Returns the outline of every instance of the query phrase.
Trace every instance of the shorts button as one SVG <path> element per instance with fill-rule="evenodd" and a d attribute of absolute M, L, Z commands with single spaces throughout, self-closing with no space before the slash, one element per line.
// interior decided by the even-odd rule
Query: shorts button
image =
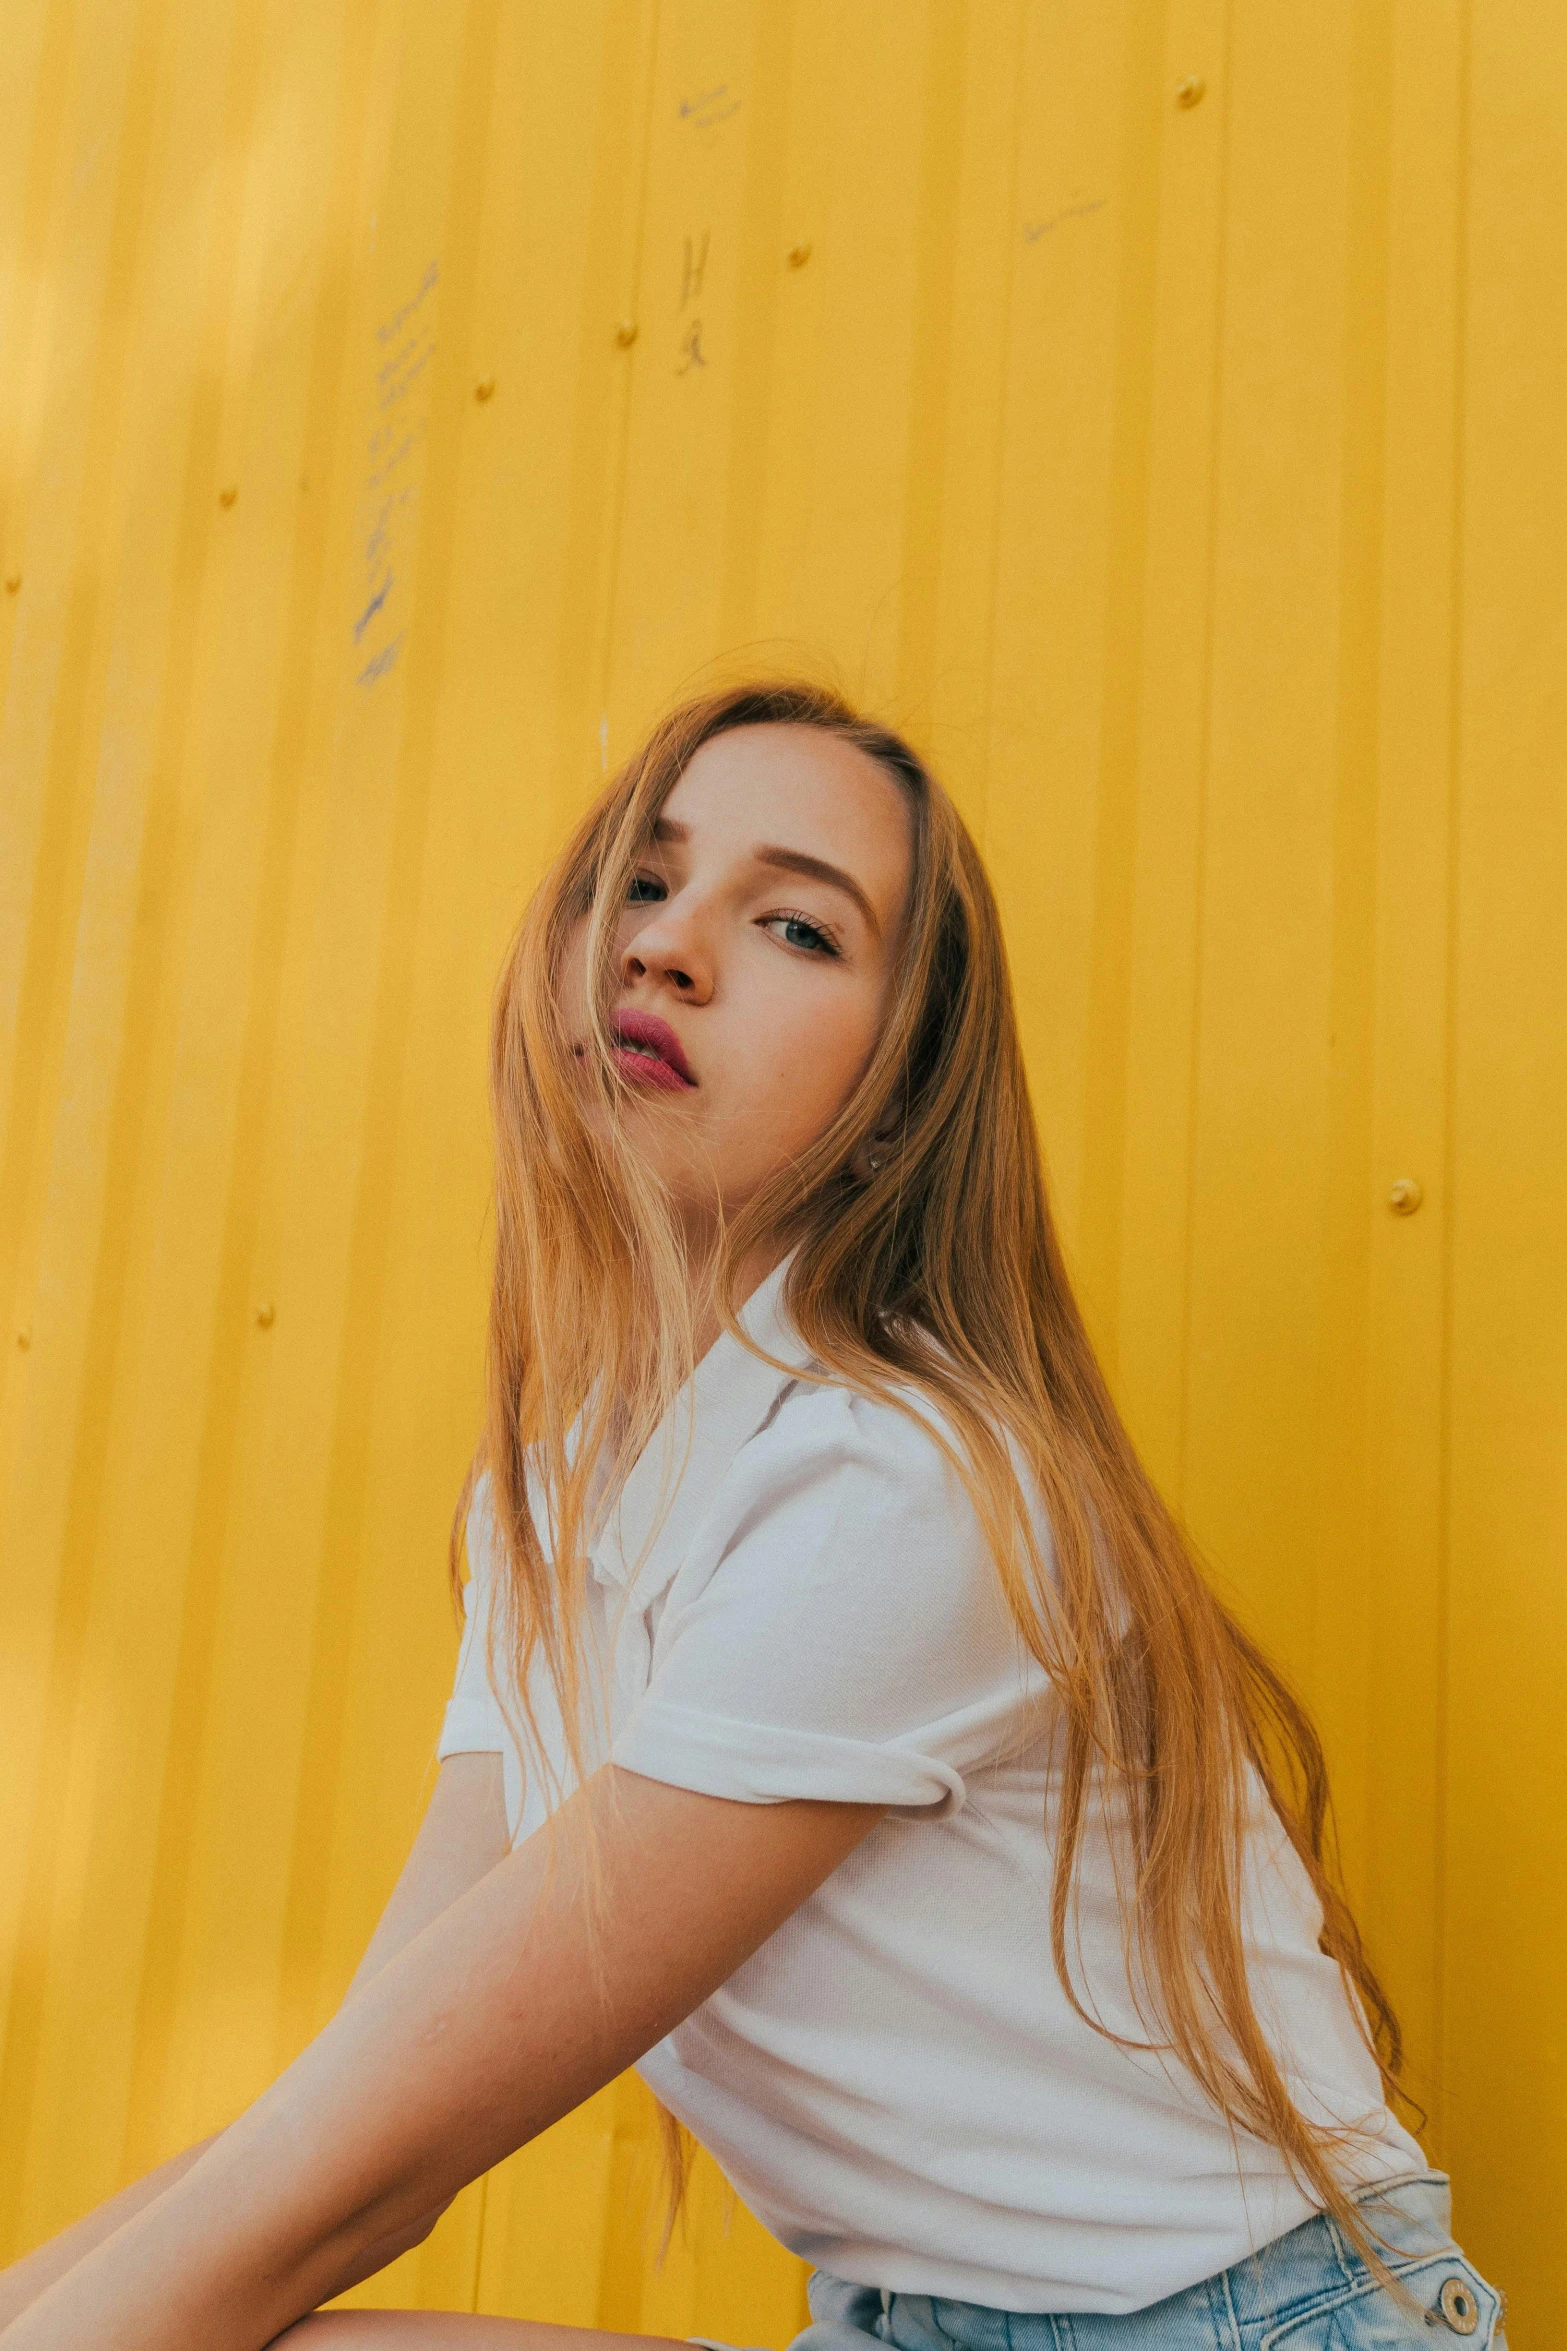
<path fill-rule="evenodd" d="M 1459 2335 L 1468 2336 L 1476 2331 L 1479 2321 L 1479 2308 L 1476 2296 L 1464 2279 L 1450 2276 L 1442 2285 L 1439 2295 L 1439 2304 L 1442 2315 L 1450 2329 Z"/>

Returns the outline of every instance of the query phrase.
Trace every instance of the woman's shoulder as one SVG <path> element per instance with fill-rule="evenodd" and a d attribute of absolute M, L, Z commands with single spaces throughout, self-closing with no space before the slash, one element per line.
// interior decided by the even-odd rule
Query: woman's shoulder
<path fill-rule="evenodd" d="M 800 1377 L 782 1387 L 765 1422 L 746 1440 L 705 1500 L 673 1576 L 664 1645 L 695 1625 L 723 1623 L 729 1678 L 783 1673 L 834 1688 L 850 1668 L 905 1684 L 904 1699 L 930 1719 L 967 1708 L 1013 1707 L 1020 1688 L 1018 1635 L 981 1521 L 954 1456 L 961 1458 L 958 1431 L 936 1403 L 911 1383 L 877 1396 L 846 1381 Z"/>
<path fill-rule="evenodd" d="M 854 1531 L 901 1555 L 908 1570 L 922 1559 L 931 1572 L 967 1583 L 978 1572 L 993 1582 L 989 1544 L 983 1532 L 963 1430 L 938 1398 L 914 1381 L 898 1378 L 877 1394 L 841 1378 L 799 1376 L 782 1387 L 768 1417 L 740 1449 L 723 1484 L 727 1490 L 718 1518 L 755 1533 L 769 1520 L 803 1542 L 831 1527 L 841 1539 Z M 1048 1536 L 1025 1477 L 1020 1486 L 1038 1535 L 1048 1548 Z"/>
<path fill-rule="evenodd" d="M 797 1376 L 782 1389 L 775 1408 L 752 1441 L 759 1456 L 777 1459 L 805 1454 L 824 1464 L 853 1469 L 873 1479 L 887 1478 L 924 1490 L 945 1492 L 951 1483 L 960 1494 L 965 1446 L 954 1416 L 933 1394 L 909 1378 L 894 1378 L 878 1393 L 826 1372 L 813 1377 Z"/>

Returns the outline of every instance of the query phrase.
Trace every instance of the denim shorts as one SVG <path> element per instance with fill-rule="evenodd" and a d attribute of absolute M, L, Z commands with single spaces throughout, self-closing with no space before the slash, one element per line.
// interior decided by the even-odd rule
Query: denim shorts
<path fill-rule="evenodd" d="M 1356 2199 L 1391 2271 L 1412 2297 L 1413 2308 L 1381 2286 L 1329 2216 L 1321 2213 L 1231 2268 L 1150 2306 L 1125 2314 L 1020 2314 L 938 2297 L 880 2291 L 815 2272 L 808 2286 L 812 2323 L 795 2338 L 790 2351 L 868 2351 L 872 2341 L 900 2351 L 1406 2351 L 1417 2344 L 1430 2351 L 1464 2337 L 1468 2351 L 1505 2351 L 1502 2295 L 1479 2274 L 1451 2241 L 1449 2184 L 1444 2174 L 1422 2172 L 1363 2191 Z"/>

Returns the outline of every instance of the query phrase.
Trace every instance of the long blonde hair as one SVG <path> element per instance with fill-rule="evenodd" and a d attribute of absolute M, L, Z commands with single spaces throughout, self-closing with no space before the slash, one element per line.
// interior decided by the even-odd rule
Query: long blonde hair
<path fill-rule="evenodd" d="M 781 724 L 826 730 L 877 760 L 904 793 L 914 842 L 910 905 L 887 1024 L 863 1079 L 826 1133 L 750 1202 L 724 1237 L 716 1305 L 731 1331 L 730 1270 L 770 1236 L 792 1249 L 786 1310 L 827 1378 L 896 1403 L 912 1389 L 938 1406 L 1022 1640 L 1054 1680 L 1061 1720 L 1048 1929 L 1055 1970 L 1078 2015 L 1100 2033 L 1070 1966 L 1075 1877 L 1092 1806 L 1113 1803 L 1124 1826 L 1126 1962 L 1154 2044 L 1174 2056 L 1231 2124 L 1275 2145 L 1305 2190 L 1376 2260 L 1333 2159 L 1345 2134 L 1310 2123 L 1296 2107 L 1250 1996 L 1244 1950 L 1242 1878 L 1259 1781 L 1322 1904 L 1321 1948 L 1337 1961 L 1390 2093 L 1396 2094 L 1401 2034 L 1338 1883 L 1322 1746 L 1300 1702 L 1213 1592 L 1133 1448 L 1089 1343 L 1050 1217 L 995 901 L 976 849 L 951 801 L 908 745 L 818 686 L 760 683 L 693 701 L 665 719 L 592 806 L 529 905 L 503 971 L 494 1016 L 491 1095 L 496 1138 L 496 1245 L 488 1345 L 487 1425 L 454 1526 L 453 1573 L 473 1478 L 489 1470 L 493 1519 L 506 1560 L 500 1618 L 522 1707 L 541 1668 L 554 1685 L 574 1767 L 583 1759 L 577 1641 L 595 1508 L 646 1445 L 693 1366 L 691 1279 L 670 1207 L 620 1136 L 604 1017 L 616 991 L 610 953 L 620 909 L 661 807 L 698 747 L 730 729 Z M 587 920 L 592 1043 L 575 1063 L 560 986 L 569 943 Z M 1042 1500 L 1053 1543 L 1054 1570 L 1041 1552 L 1015 1449 Z M 583 1072 L 606 1116 L 590 1117 Z"/>

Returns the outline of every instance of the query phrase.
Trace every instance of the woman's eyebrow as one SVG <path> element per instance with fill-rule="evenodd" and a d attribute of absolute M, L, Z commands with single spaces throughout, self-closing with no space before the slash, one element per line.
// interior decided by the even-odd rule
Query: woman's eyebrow
<path fill-rule="evenodd" d="M 857 905 L 875 937 L 881 939 L 881 926 L 873 906 L 863 888 L 847 871 L 809 853 L 775 845 L 762 845 L 752 852 L 756 863 L 774 870 L 795 873 L 821 881 L 842 891 Z M 681 844 L 689 840 L 690 827 L 662 814 L 653 825 L 652 838 L 657 843 Z"/>
<path fill-rule="evenodd" d="M 870 900 L 860 884 L 847 871 L 811 854 L 778 846 L 766 845 L 752 852 L 758 864 L 776 870 L 795 873 L 823 882 L 843 892 L 856 904 L 876 938 L 881 938 L 881 926 Z"/>

